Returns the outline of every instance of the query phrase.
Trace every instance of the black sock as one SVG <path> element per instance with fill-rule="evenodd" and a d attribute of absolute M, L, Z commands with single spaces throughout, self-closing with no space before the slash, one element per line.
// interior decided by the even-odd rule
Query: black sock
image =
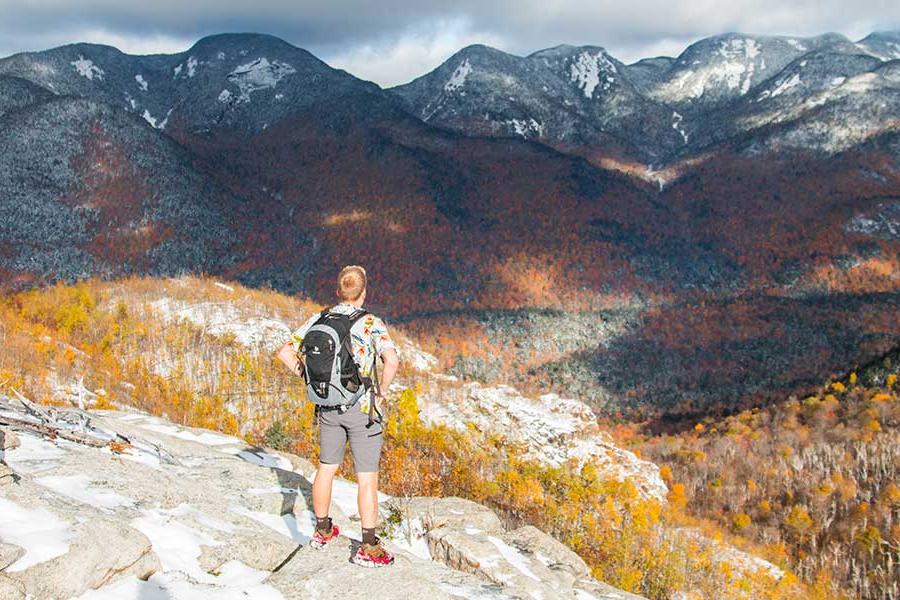
<path fill-rule="evenodd" d="M 375 545 L 378 543 L 378 539 L 376 535 L 376 528 L 362 528 L 362 543 L 371 545 Z"/>
<path fill-rule="evenodd" d="M 331 534 L 333 528 L 332 525 L 332 519 L 328 516 L 324 517 L 316 517 L 316 528 L 319 532 Z"/>

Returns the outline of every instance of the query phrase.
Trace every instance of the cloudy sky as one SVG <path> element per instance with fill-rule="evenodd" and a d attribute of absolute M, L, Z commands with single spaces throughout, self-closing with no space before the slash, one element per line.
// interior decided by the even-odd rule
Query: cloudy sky
<path fill-rule="evenodd" d="M 601 45 L 625 62 L 662 54 L 675 55 L 696 38 L 731 31 L 765 34 L 811 35 L 835 30 L 857 40 L 873 30 L 900 29 L 900 3 L 895 0 L 689 0 L 443 0 L 4 0 L 0 0 L 0 56 L 81 41 L 111 44 L 129 53 L 179 52 L 188 48 L 197 38 L 213 33 L 247 31 L 271 33 L 309 50 L 333 65 L 385 86 L 405 82 L 434 68 L 458 49 L 471 43 L 484 43 L 517 55 L 562 43 Z"/>

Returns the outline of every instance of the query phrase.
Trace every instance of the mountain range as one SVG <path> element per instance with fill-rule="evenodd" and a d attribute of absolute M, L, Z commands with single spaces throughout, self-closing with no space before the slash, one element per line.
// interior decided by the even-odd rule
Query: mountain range
<path fill-rule="evenodd" d="M 823 377 L 879 356 L 900 342 L 896 313 L 900 262 L 900 102 L 900 33 L 875 33 L 855 43 L 835 33 L 806 39 L 728 34 L 699 40 L 676 58 L 660 57 L 625 65 L 600 47 L 555 47 L 521 57 L 483 46 L 466 47 L 432 72 L 398 88 L 384 89 L 339 70 L 281 39 L 261 34 L 223 34 L 202 39 L 184 53 L 134 57 L 107 46 L 77 44 L 0 58 L 0 278 L 10 287 L 99 275 L 209 273 L 328 301 L 333 293 L 332 273 L 343 264 L 365 262 L 373 279 L 372 307 L 418 331 L 440 320 L 459 336 L 482 336 L 489 351 L 481 358 L 463 357 L 457 345 L 434 342 L 464 376 L 575 389 L 604 412 L 640 412 L 648 405 L 686 414 L 819 383 Z M 523 341 L 536 335 L 548 336 L 543 345 Z"/>

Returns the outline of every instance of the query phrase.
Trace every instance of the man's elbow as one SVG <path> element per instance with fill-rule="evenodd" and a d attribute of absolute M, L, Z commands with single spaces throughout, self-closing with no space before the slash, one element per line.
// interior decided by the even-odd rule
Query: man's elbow
<path fill-rule="evenodd" d="M 397 368 L 399 365 L 399 359 L 395 350 L 389 350 L 382 354 L 382 359 L 384 363 L 385 367 L 390 367 Z"/>
<path fill-rule="evenodd" d="M 292 342 L 288 341 L 277 351 L 276 356 L 279 360 L 285 361 L 290 355 L 293 351 L 293 346 Z"/>

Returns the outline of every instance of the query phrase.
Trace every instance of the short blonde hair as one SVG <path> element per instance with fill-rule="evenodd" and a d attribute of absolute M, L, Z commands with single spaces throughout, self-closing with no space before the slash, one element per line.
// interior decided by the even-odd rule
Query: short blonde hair
<path fill-rule="evenodd" d="M 343 268 L 340 272 L 337 283 L 337 294 L 341 301 L 353 302 L 357 300 L 365 290 L 367 285 L 367 276 L 364 268 L 357 265 L 350 265 Z"/>

